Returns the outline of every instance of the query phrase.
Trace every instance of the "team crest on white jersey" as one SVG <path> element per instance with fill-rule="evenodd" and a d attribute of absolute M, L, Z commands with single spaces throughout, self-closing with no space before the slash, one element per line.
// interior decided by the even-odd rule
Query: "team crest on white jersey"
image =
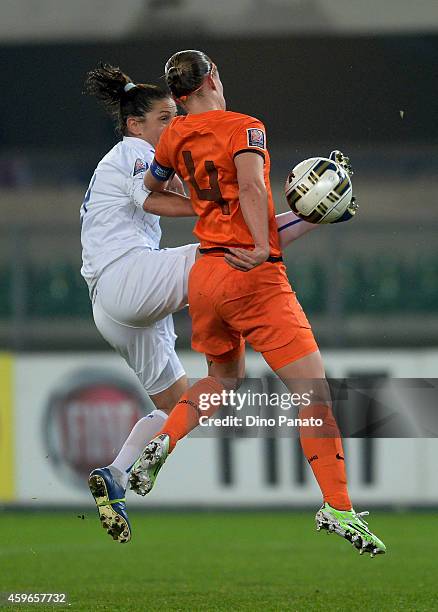
<path fill-rule="evenodd" d="M 140 158 L 137 158 L 135 162 L 134 166 L 133 177 L 142 172 L 144 172 L 149 168 L 148 163 L 144 160 Z"/>
<path fill-rule="evenodd" d="M 264 149 L 265 147 L 265 132 L 261 129 L 255 128 L 247 129 L 247 136 L 248 146 L 253 147 L 258 147 Z"/>

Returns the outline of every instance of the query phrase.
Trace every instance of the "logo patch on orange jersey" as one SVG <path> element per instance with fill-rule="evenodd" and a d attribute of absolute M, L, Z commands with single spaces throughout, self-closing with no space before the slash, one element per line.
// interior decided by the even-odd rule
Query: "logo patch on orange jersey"
<path fill-rule="evenodd" d="M 256 128 L 247 129 L 247 134 L 248 146 L 253 147 L 251 146 L 258 147 L 264 149 L 265 147 L 265 134 L 263 130 Z"/>

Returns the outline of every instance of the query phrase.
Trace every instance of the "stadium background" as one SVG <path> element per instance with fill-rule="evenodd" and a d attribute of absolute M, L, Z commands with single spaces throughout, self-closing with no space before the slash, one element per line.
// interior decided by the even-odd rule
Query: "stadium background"
<path fill-rule="evenodd" d="M 353 224 L 319 228 L 285 252 L 289 275 L 316 333 L 331 377 L 354 377 L 373 390 L 392 378 L 435 378 L 438 361 L 438 209 L 437 205 L 438 123 L 438 6 L 434 0 L 353 2 L 345 0 L 224 0 L 219 3 L 185 0 L 76 1 L 18 0 L 1 4 L 0 33 L 2 92 L 0 100 L 0 457 L 0 506 L 5 536 L 0 543 L 0 590 L 67 589 L 75 609 L 149 609 L 142 593 L 134 595 L 130 577 L 151 546 L 158 550 L 157 572 L 169 573 L 165 558 L 172 554 L 179 571 L 169 570 L 173 586 L 156 579 L 147 596 L 170 609 L 343 609 L 344 584 L 326 571 L 329 563 L 339 563 L 339 575 L 356 567 L 364 580 L 352 580 L 360 607 L 374 609 L 365 581 L 376 598 L 385 598 L 379 609 L 436 609 L 431 560 L 437 551 L 433 512 L 438 500 L 435 429 L 418 424 L 401 439 L 363 438 L 346 440 L 351 488 L 357 508 L 385 508 L 371 524 L 392 548 L 379 573 L 360 563 L 343 542 L 321 541 L 310 530 L 319 495 L 295 439 L 192 439 L 185 442 L 163 472 L 158 488 L 145 500 L 130 498 L 136 539 L 130 551 L 123 550 L 123 587 L 115 586 L 113 574 L 94 559 L 112 551 L 100 530 L 84 484 L 89 466 L 102 465 L 112 456 L 137 417 L 151 408 L 134 376 L 98 335 L 93 323 L 86 286 L 80 276 L 79 206 L 96 163 L 116 140 L 112 125 L 93 100 L 80 94 L 85 73 L 101 59 L 119 65 L 137 81 L 157 81 L 168 55 L 180 48 L 203 48 L 220 67 L 229 107 L 262 118 L 267 128 L 277 209 L 286 210 L 281 195 L 285 175 L 297 161 L 339 148 L 350 155 L 355 172 L 353 184 L 361 209 Z M 203 361 L 189 351 L 190 322 L 186 311 L 175 315 L 179 349 L 190 377 L 201 377 L 204 371 Z M 163 221 L 163 247 L 193 242 L 191 220 Z M 361 397 L 353 406 L 366 422 L 372 416 L 373 400 Z M 252 354 L 247 365 L 251 377 L 266 377 L 266 367 Z M 204 563 L 216 568 L 207 584 L 201 567 Z M 78 578 L 85 566 L 100 579 Z M 55 572 L 45 569 L 62 557 L 65 562 Z M 187 572 L 187 547 L 196 553 Z"/>

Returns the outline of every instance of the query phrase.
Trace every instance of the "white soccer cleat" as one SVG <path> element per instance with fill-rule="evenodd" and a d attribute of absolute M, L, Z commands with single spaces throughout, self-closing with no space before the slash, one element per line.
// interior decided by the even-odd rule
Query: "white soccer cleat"
<path fill-rule="evenodd" d="M 155 483 L 158 473 L 165 462 L 169 453 L 170 437 L 166 434 L 161 434 L 149 442 L 134 465 L 129 476 L 130 489 L 139 495 L 144 496 L 151 491 Z"/>

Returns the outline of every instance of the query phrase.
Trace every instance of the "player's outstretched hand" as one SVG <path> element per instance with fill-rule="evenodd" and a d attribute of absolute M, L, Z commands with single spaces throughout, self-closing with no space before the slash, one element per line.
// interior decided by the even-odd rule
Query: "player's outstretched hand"
<path fill-rule="evenodd" d="M 230 266 L 238 270 L 246 272 L 263 263 L 269 258 L 269 249 L 262 247 L 256 247 L 252 250 L 248 250 L 240 248 L 235 248 L 229 247 L 229 253 L 225 253 L 225 259 Z"/>

